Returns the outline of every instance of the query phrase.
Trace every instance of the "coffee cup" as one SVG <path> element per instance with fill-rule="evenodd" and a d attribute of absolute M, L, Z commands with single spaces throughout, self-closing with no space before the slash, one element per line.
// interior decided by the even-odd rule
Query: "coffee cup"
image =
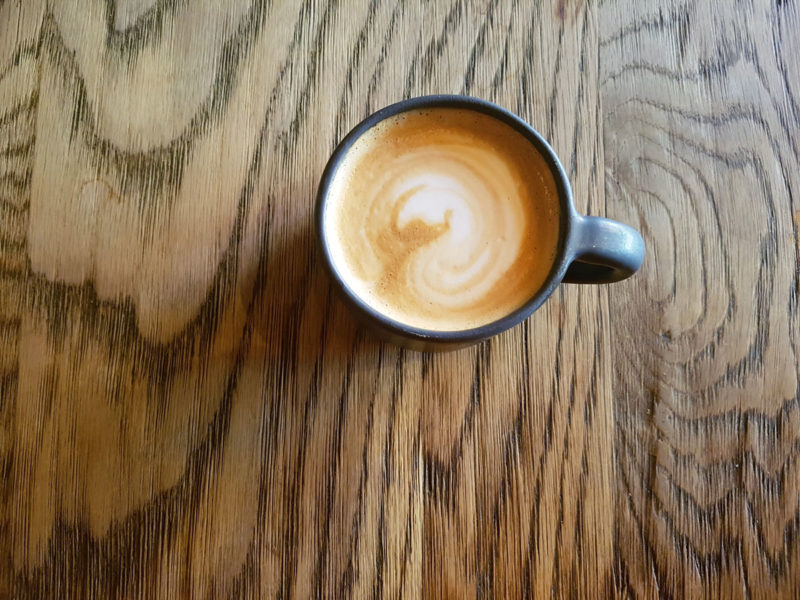
<path fill-rule="evenodd" d="M 451 350 L 477 343 L 519 324 L 540 307 L 560 283 L 604 284 L 623 280 L 639 270 L 644 256 L 644 242 L 636 229 L 606 218 L 580 215 L 574 207 L 570 183 L 556 154 L 544 138 L 516 115 L 488 101 L 464 96 L 438 95 L 409 99 L 383 108 L 362 121 L 338 144 L 322 174 L 316 200 L 315 227 L 320 256 L 336 290 L 360 322 L 386 340 L 416 350 Z"/>

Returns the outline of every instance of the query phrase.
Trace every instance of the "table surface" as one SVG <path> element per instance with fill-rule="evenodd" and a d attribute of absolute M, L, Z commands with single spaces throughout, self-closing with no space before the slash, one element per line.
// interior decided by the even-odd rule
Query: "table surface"
<path fill-rule="evenodd" d="M 579 597 L 776 598 L 800 595 L 800 242 L 800 2 L 605 1 L 323 1 L 0 0 L 0 597 L 74 597 Z M 365 115 L 395 100 L 434 92 L 469 94 L 494 101 L 521 115 L 552 142 L 572 180 L 578 210 L 631 223 L 642 231 L 648 251 L 640 274 L 615 286 L 562 286 L 531 319 L 485 344 L 435 356 L 400 350 L 360 331 L 333 293 L 314 248 L 311 219 L 316 183 L 336 142 Z"/>

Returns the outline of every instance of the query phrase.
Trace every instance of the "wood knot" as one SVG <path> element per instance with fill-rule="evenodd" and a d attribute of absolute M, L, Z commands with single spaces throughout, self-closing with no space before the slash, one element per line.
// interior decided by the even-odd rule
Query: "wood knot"
<path fill-rule="evenodd" d="M 99 179 L 95 179 L 82 183 L 80 193 L 80 199 L 83 204 L 97 204 L 114 200 L 119 200 L 119 196 L 114 191 L 110 184 L 103 180 Z"/>

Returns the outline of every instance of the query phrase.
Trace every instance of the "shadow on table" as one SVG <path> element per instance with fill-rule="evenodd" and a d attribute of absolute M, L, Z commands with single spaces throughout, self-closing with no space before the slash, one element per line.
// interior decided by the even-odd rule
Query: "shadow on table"
<path fill-rule="evenodd" d="M 253 321 L 253 347 L 258 352 L 263 351 L 268 369 L 280 369 L 285 377 L 322 362 L 333 365 L 345 357 L 353 358 L 363 353 L 374 353 L 379 350 L 381 342 L 361 327 L 338 296 L 322 263 L 322 256 L 317 248 L 313 229 L 309 224 L 294 229 L 275 232 L 265 252 L 266 258 L 260 270 Z"/>

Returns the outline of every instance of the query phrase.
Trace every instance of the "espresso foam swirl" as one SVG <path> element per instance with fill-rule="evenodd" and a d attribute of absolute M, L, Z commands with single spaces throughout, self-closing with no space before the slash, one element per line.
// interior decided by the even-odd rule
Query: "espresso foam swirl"
<path fill-rule="evenodd" d="M 522 305 L 542 284 L 551 266 L 558 234 L 557 204 L 553 177 L 542 158 L 525 138 L 507 125 L 487 115 L 468 110 L 438 109 L 405 113 L 380 123 L 359 140 L 335 173 L 325 218 L 332 259 L 350 288 L 375 309 L 402 323 L 438 331 L 468 329 L 496 320 Z"/>

